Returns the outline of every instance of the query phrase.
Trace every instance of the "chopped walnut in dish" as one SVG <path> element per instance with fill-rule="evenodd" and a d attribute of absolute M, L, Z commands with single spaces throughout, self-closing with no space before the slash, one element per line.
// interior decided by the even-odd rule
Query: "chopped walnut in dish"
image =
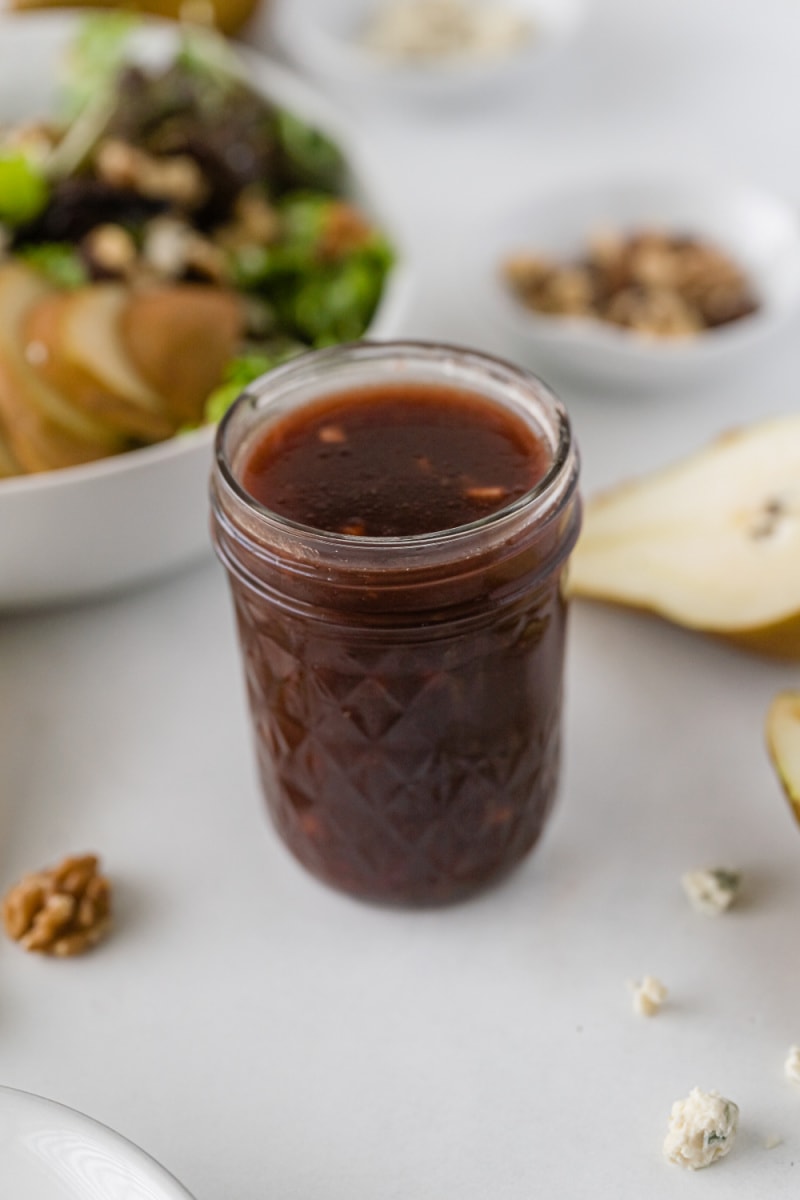
<path fill-rule="evenodd" d="M 66 858 L 58 866 L 26 875 L 6 893 L 2 903 L 3 922 L 7 935 L 27 950 L 60 957 L 73 956 L 89 949 L 105 936 L 111 926 L 111 890 L 109 880 L 100 873 L 98 857 L 90 854 Z"/>
<path fill-rule="evenodd" d="M 585 255 L 576 261 L 559 263 L 534 253 L 520 252 L 507 259 L 502 268 L 504 280 L 516 298 L 529 310 L 550 315 L 590 317 L 651 338 L 691 337 L 754 313 L 759 305 L 746 275 L 726 254 L 709 243 L 690 237 L 648 229 L 625 236 L 613 231 L 601 231 L 590 237 Z"/>

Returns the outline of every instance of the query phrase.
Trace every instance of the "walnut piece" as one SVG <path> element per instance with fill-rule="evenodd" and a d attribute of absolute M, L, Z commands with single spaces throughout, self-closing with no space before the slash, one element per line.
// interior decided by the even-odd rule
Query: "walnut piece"
<path fill-rule="evenodd" d="M 123 277 L 134 267 L 137 257 L 137 249 L 133 237 L 126 229 L 119 225 L 108 223 L 94 227 L 84 239 L 81 248 L 88 257 L 90 264 L 104 276 Z"/>
<path fill-rule="evenodd" d="M 208 187 L 201 170 L 193 158 L 186 155 L 153 156 L 119 139 L 107 139 L 99 144 L 96 156 L 97 172 L 101 179 L 117 189 L 132 189 L 145 197 L 168 201 L 182 208 L 194 209 L 200 207 L 207 197 Z"/>
<path fill-rule="evenodd" d="M 8 935 L 26 950 L 62 957 L 72 956 L 90 949 L 108 932 L 111 924 L 111 891 L 108 879 L 99 873 L 99 859 L 91 854 L 67 858 L 56 867 L 25 876 L 4 897 L 2 905 L 3 922 Z"/>

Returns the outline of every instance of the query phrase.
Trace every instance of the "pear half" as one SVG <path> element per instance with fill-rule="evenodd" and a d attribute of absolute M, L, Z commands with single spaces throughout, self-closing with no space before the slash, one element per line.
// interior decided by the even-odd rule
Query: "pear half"
<path fill-rule="evenodd" d="M 774 766 L 796 818 L 800 823 L 800 691 L 786 691 L 775 696 L 768 711 L 766 725 L 767 746 Z"/>
<path fill-rule="evenodd" d="M 585 508 L 583 531 L 571 561 L 568 586 L 571 594 L 647 610 L 681 625 L 722 637 L 751 650 L 785 659 L 800 660 L 800 414 L 763 422 L 728 434 L 692 457 L 591 500 Z"/>

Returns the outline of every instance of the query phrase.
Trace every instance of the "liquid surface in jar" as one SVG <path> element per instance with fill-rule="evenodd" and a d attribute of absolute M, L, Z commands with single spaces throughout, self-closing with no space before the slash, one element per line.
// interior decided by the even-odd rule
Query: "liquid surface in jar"
<path fill-rule="evenodd" d="M 269 511 L 314 529 L 366 537 L 409 537 L 461 527 L 505 508 L 533 488 L 546 474 L 553 459 L 549 446 L 523 420 L 474 392 L 433 384 L 415 383 L 362 387 L 330 395 L 279 419 L 256 441 L 244 463 L 240 480 L 245 490 Z"/>

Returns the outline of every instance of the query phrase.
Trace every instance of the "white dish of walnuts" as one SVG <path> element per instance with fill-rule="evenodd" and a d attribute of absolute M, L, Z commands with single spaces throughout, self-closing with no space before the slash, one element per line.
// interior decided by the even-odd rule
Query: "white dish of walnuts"
<path fill-rule="evenodd" d="M 546 184 L 494 220 L 478 236 L 482 263 L 478 294 L 505 341 L 504 351 L 538 372 L 583 378 L 595 391 L 644 393 L 674 385 L 704 382 L 756 362 L 771 340 L 800 308 L 800 225 L 790 204 L 747 183 L 676 169 L 661 169 L 645 174 L 618 173 Z M 617 288 L 614 274 L 629 274 Z M 709 298 L 725 301 L 715 312 Z"/>

